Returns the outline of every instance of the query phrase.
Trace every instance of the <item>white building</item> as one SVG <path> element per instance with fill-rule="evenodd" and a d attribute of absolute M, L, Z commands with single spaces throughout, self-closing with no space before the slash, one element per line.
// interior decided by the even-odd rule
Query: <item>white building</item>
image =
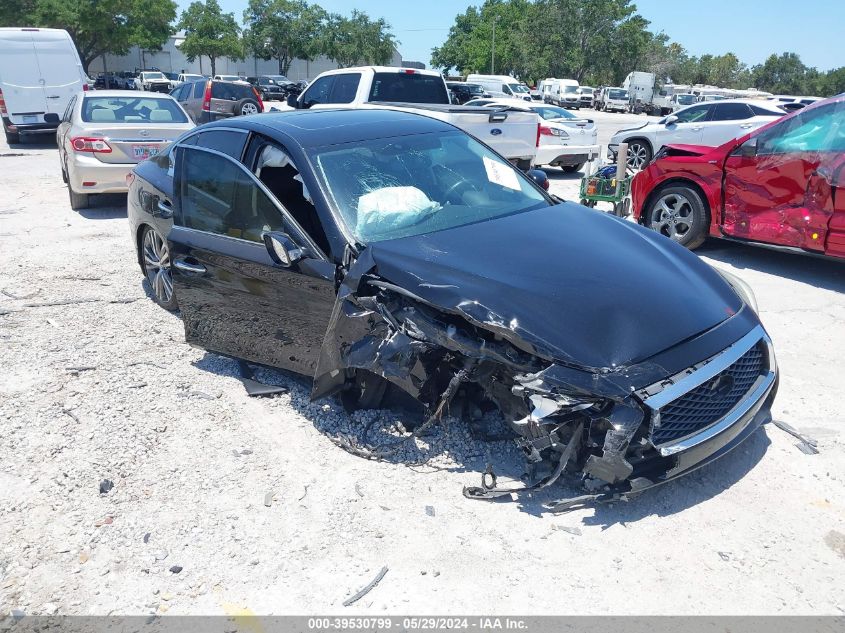
<path fill-rule="evenodd" d="M 198 58 L 193 62 L 189 62 L 179 48 L 184 39 L 184 34 L 180 33 L 170 37 L 161 51 L 142 51 L 134 46 L 126 56 L 106 55 L 105 65 L 102 57 L 95 59 L 89 66 L 89 76 L 104 71 L 112 72 L 133 71 L 137 69 L 157 67 L 164 72 L 204 74 L 211 75 L 211 63 L 207 57 Z M 278 74 L 278 62 L 274 60 L 263 60 L 248 56 L 243 62 L 220 57 L 216 61 L 216 73 L 246 76 L 256 76 L 262 74 Z M 321 56 L 312 61 L 296 59 L 292 62 L 287 75 L 291 80 L 312 79 L 324 71 L 337 69 L 338 65 L 328 58 Z M 393 59 L 386 65 L 402 67 L 402 55 L 394 48 Z"/>

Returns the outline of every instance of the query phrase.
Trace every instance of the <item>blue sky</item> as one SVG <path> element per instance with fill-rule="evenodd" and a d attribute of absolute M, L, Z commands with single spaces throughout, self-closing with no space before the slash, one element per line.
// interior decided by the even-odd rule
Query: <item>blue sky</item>
<path fill-rule="evenodd" d="M 805 64 L 824 70 L 845 65 L 845 47 L 841 42 L 845 25 L 845 0 L 708 0 L 694 3 L 688 0 L 636 0 L 639 13 L 649 20 L 653 31 L 663 31 L 693 54 L 734 52 L 741 60 L 750 65 L 762 62 L 769 54 L 789 51 L 798 53 Z M 373 17 L 384 17 L 391 25 L 404 59 L 429 63 L 431 49 L 444 41 L 456 15 L 472 5 L 479 6 L 481 2 L 464 2 L 460 0 L 425 0 L 419 3 L 406 0 L 316 0 L 328 11 L 348 14 L 355 8 L 365 11 Z M 219 0 L 224 10 L 233 12 L 240 22 L 246 0 Z M 543 27 L 539 24 L 536 31 L 538 37 L 542 37 Z M 183 9 L 191 0 L 177 0 Z"/>

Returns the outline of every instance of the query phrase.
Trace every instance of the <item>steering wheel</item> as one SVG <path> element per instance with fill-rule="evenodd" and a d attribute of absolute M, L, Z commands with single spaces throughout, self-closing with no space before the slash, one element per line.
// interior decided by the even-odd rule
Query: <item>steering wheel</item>
<path fill-rule="evenodd" d="M 480 191 L 473 183 L 466 179 L 461 178 L 448 188 L 444 194 L 444 201 L 450 201 L 452 195 L 457 193 L 459 189 L 463 186 L 473 191 Z M 459 200 L 458 203 L 463 203 L 463 200 Z"/>

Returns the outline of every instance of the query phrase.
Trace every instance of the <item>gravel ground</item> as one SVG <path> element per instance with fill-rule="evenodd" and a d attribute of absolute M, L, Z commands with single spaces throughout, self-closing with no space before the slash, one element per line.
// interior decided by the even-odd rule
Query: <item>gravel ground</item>
<path fill-rule="evenodd" d="M 782 368 L 782 381 L 774 415 L 818 439 L 820 455 L 800 453 L 793 438 L 770 426 L 759 431 L 734 453 L 686 478 L 625 503 L 553 516 L 541 513 L 541 502 L 574 492 L 563 487 L 516 503 L 483 503 L 463 499 L 460 487 L 477 484 L 488 461 L 505 477 L 518 478 L 523 464 L 510 443 L 475 440 L 463 423 L 452 421 L 387 462 L 372 462 L 346 454 L 331 441 L 342 434 L 357 436 L 372 422 L 372 436 L 394 440 L 407 413 L 384 411 L 347 416 L 335 400 L 309 403 L 307 380 L 264 370 L 259 378 L 288 387 L 289 393 L 267 399 L 249 399 L 237 378 L 236 363 L 185 345 L 180 317 L 161 310 L 147 297 L 128 237 L 124 196 L 107 196 L 82 214 L 70 211 L 54 145 L 23 145 L 10 149 L 0 142 L 0 341 L 3 351 L 0 398 L 0 608 L 35 614 L 300 613 L 845 614 L 845 468 L 843 395 L 845 336 L 845 267 L 838 263 L 713 242 L 699 251 L 704 260 L 737 273 L 755 289 Z M 378 586 L 350 608 L 342 603 L 385 567 L 390 569 Z M 572 200 L 579 179 L 554 173 L 553 190 Z M 604 140 L 625 121 L 622 115 L 596 114 Z M 114 487 L 100 492 L 104 479 Z"/>

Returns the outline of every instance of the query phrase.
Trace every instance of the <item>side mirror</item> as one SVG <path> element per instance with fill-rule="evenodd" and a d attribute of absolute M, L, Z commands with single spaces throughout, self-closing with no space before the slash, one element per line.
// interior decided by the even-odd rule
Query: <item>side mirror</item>
<path fill-rule="evenodd" d="M 289 94 L 286 101 L 287 105 L 295 109 L 299 109 L 301 107 L 299 103 L 297 95 Z"/>
<path fill-rule="evenodd" d="M 757 137 L 751 138 L 741 145 L 739 147 L 736 153 L 740 156 L 748 158 L 757 156 L 758 148 L 758 141 Z"/>
<path fill-rule="evenodd" d="M 277 232 L 268 232 L 263 235 L 264 242 L 270 256 L 276 264 L 285 267 L 289 267 L 298 261 L 303 258 L 303 251 L 285 233 Z"/>
<path fill-rule="evenodd" d="M 529 177 L 539 186 L 547 192 L 549 188 L 549 181 L 547 175 L 543 170 L 539 169 L 531 169 L 526 172 Z"/>
<path fill-rule="evenodd" d="M 679 121 L 679 117 L 678 116 L 673 114 L 668 116 L 663 119 L 662 123 L 667 126 L 675 123 Z"/>

